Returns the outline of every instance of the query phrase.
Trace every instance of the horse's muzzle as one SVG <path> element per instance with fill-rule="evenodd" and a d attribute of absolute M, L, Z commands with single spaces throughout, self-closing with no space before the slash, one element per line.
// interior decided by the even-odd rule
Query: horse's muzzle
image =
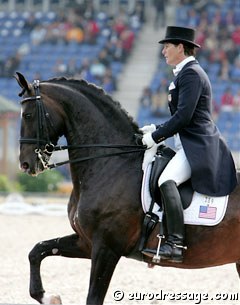
<path fill-rule="evenodd" d="M 27 162 L 23 162 L 21 165 L 21 169 L 23 172 L 27 172 L 27 171 L 29 168 L 29 164 Z"/>
<path fill-rule="evenodd" d="M 36 176 L 40 173 L 44 171 L 44 169 L 41 163 L 42 162 L 36 162 L 34 166 L 32 166 L 27 162 L 26 161 L 22 163 L 21 162 L 20 167 L 21 171 L 27 174 L 32 176 Z"/>

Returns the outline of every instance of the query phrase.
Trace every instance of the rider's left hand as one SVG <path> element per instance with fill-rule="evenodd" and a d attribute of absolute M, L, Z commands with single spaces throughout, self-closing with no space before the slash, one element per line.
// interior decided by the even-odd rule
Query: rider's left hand
<path fill-rule="evenodd" d="M 150 148 L 152 147 L 156 144 L 152 137 L 152 133 L 150 132 L 145 134 L 144 133 L 142 140 L 143 145 L 145 145 L 148 147 L 146 148 Z"/>
<path fill-rule="evenodd" d="M 154 124 L 150 124 L 152 125 L 146 125 L 139 129 L 144 133 L 142 134 L 145 134 L 151 132 L 151 133 L 155 131 L 156 129 L 156 125 Z"/>

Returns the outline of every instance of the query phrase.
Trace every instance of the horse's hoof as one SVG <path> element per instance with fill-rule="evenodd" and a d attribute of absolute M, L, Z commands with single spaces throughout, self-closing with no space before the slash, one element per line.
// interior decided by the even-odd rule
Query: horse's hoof
<path fill-rule="evenodd" d="M 62 303 L 61 299 L 59 295 L 52 295 L 48 296 L 44 296 L 42 299 L 42 304 L 62 304 Z"/>
<path fill-rule="evenodd" d="M 153 269 L 155 266 L 155 264 L 149 263 L 148 264 L 148 268 Z"/>

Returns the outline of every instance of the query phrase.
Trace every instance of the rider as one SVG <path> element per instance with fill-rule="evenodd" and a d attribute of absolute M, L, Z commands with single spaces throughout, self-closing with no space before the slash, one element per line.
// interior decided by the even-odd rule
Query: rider
<path fill-rule="evenodd" d="M 184 223 L 182 203 L 177 186 L 183 183 L 191 177 L 191 181 L 193 189 L 198 192 L 210 196 L 223 196 L 229 194 L 235 187 L 237 182 L 235 165 L 231 153 L 214 123 L 212 117 L 212 104 L 211 85 L 208 77 L 195 58 L 195 50 L 201 46 L 194 42 L 195 30 L 190 28 L 171 26 L 167 26 L 165 38 L 158 42 L 164 45 L 162 52 L 167 64 L 175 67 L 173 70 L 174 78 L 169 87 L 168 102 L 171 115 L 171 118 L 163 124 L 158 126 L 152 124 L 141 128 L 144 134 L 142 140 L 143 144 L 150 148 L 155 144 L 158 143 L 174 135 L 176 153 L 164 170 L 158 181 L 159 188 L 162 196 L 163 206 L 166 218 L 167 228 L 168 233 L 167 240 L 160 248 L 159 256 L 163 259 L 175 262 L 182 262 L 183 258 L 184 238 Z M 150 249 L 144 249 L 143 254 L 153 257 L 156 253 L 156 250 Z"/>

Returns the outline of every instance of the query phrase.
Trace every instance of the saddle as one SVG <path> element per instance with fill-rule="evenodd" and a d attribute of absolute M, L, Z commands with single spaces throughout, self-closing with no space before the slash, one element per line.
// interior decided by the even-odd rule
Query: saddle
<path fill-rule="evenodd" d="M 169 147 L 165 146 L 166 145 L 162 145 L 160 146 L 159 146 L 153 162 L 152 167 L 150 178 L 149 185 L 150 194 L 152 198 L 152 201 L 157 203 L 159 206 L 161 210 L 162 208 L 161 196 L 160 191 L 158 185 L 158 180 L 160 176 L 170 160 L 172 159 L 175 154 L 175 151 Z M 191 184 L 191 180 L 190 179 L 185 182 L 181 184 L 178 188 L 182 201 L 183 209 L 184 209 L 188 208 L 192 200 L 194 190 L 193 189 Z"/>
<path fill-rule="evenodd" d="M 158 185 L 158 180 L 160 176 L 170 160 L 172 159 L 175 154 L 174 150 L 164 145 L 160 145 L 157 150 L 154 161 L 152 163 L 152 168 L 149 181 L 149 189 L 151 197 L 151 204 L 149 209 L 145 215 L 142 227 L 142 231 L 139 249 L 141 252 L 144 247 L 147 239 L 152 231 L 159 220 L 159 218 L 156 214 L 152 212 L 154 204 L 157 203 L 161 212 L 162 206 L 161 194 Z M 182 200 L 183 209 L 187 209 L 191 203 L 194 191 L 191 184 L 191 180 L 189 179 L 178 187 L 179 192 Z M 162 221 L 160 224 L 162 225 Z"/>

